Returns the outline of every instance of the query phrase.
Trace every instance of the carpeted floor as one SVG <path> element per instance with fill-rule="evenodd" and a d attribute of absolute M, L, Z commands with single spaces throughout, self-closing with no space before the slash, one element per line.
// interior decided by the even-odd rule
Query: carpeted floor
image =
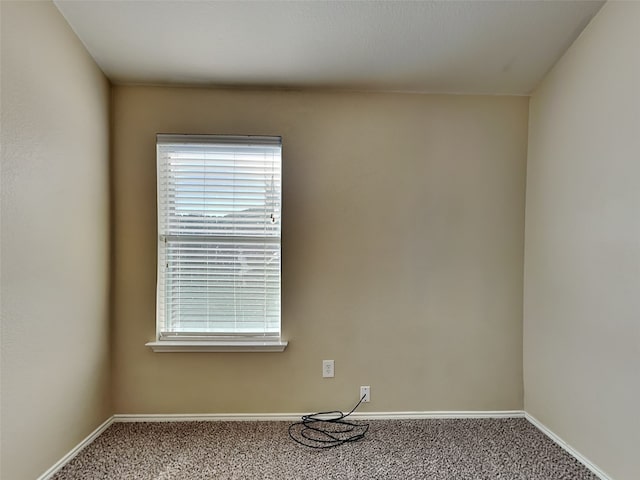
<path fill-rule="evenodd" d="M 294 443 L 287 434 L 288 422 L 190 422 L 168 423 L 115 423 L 54 476 L 54 480 L 73 479 L 316 479 L 383 479 L 476 480 L 480 479 L 527 480 L 598 480 L 595 476 L 523 418 L 511 419 L 384 420 L 370 421 L 370 429 L 363 440 L 326 450 L 313 450 Z"/>

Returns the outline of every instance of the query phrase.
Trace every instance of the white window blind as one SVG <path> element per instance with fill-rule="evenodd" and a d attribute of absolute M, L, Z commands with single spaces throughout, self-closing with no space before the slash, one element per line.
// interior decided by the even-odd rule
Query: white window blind
<path fill-rule="evenodd" d="M 157 135 L 158 199 L 158 268 L 157 315 L 158 339 L 237 337 L 280 337 L 281 219 L 281 137 L 190 135 Z"/>

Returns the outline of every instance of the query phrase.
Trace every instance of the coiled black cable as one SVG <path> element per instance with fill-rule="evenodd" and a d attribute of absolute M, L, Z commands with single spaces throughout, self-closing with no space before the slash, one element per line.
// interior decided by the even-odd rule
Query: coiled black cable
<path fill-rule="evenodd" d="M 319 412 L 312 414 L 302 416 L 301 421 L 290 425 L 288 431 L 290 438 L 297 443 L 310 448 L 323 449 L 336 447 L 348 443 L 357 441 L 363 439 L 369 428 L 369 424 L 365 423 L 356 423 L 344 420 L 354 412 L 363 401 L 365 397 L 364 395 L 351 411 L 346 414 L 340 411 Z"/>

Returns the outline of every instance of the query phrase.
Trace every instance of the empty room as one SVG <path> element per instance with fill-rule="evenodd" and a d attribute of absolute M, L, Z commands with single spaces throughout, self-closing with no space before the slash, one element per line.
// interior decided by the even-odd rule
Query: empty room
<path fill-rule="evenodd" d="M 0 0 L 1 67 L 0 268 L 0 479 L 7 480 L 142 479 L 389 479 L 640 480 L 640 2 L 587 0 L 433 1 Z"/>

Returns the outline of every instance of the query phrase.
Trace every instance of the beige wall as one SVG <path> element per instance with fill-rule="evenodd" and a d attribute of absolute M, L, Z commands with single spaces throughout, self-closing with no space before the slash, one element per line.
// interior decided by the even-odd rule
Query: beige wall
<path fill-rule="evenodd" d="M 115 410 L 120 413 L 295 412 L 349 407 L 358 399 L 359 385 L 372 385 L 372 401 L 362 411 L 475 410 L 522 409 L 522 288 L 525 169 L 528 97 L 437 96 L 391 94 L 267 92 L 147 87 L 114 87 L 115 282 L 114 341 Z M 156 215 L 155 134 L 162 133 L 271 134 L 283 136 L 283 334 L 291 342 L 285 353 L 154 353 L 144 345 L 155 337 Z M 321 377 L 321 359 L 336 359 L 336 378 Z"/>
<path fill-rule="evenodd" d="M 108 299 L 109 228 L 108 223 L 108 125 L 109 85 L 55 7 L 49 2 L 11 2 L 1 1 L 1 118 L 2 122 L 1 205 L 1 311 L 2 326 L 1 349 L 1 478 L 9 480 L 35 479 L 111 415 L 109 396 Z"/>
<path fill-rule="evenodd" d="M 616 480 L 636 480 L 640 471 L 640 375 L 640 79 L 640 3 L 609 2 L 536 91 L 531 99 L 526 218 L 524 329 L 525 409 Z"/>

